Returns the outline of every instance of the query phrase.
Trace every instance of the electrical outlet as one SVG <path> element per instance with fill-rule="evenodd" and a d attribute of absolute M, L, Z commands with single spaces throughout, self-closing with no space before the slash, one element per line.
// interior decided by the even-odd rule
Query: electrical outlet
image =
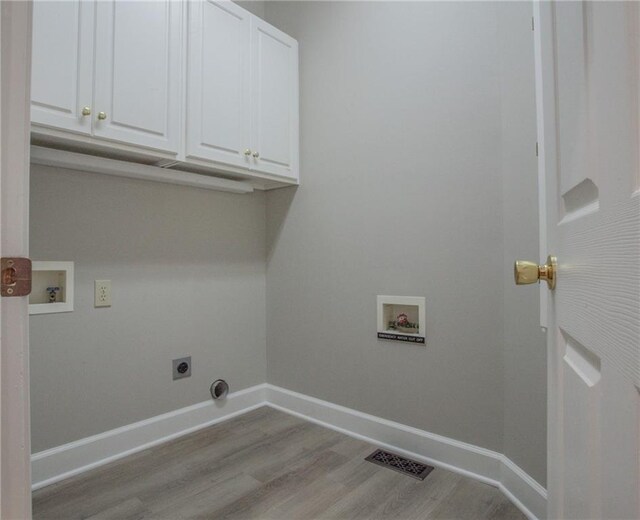
<path fill-rule="evenodd" d="M 190 356 L 186 357 L 180 358 L 172 360 L 172 370 L 173 380 L 192 376 L 191 375 L 191 357 Z"/>
<path fill-rule="evenodd" d="M 111 307 L 111 280 L 95 280 L 94 300 L 94 307 Z"/>

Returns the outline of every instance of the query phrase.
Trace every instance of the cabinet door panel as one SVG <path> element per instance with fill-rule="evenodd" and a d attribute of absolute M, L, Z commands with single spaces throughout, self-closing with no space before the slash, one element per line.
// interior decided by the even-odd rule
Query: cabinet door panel
<path fill-rule="evenodd" d="M 248 168 L 250 159 L 244 152 L 250 146 L 249 119 L 249 64 L 250 14 L 230 2 L 204 0 L 190 3 L 188 44 L 187 109 L 187 156 Z"/>
<path fill-rule="evenodd" d="M 298 43 L 292 38 L 257 18 L 253 18 L 251 34 L 252 38 L 252 101 L 251 105 L 252 119 L 252 149 L 260 155 L 252 160 L 252 169 L 264 173 L 298 178 Z"/>
<path fill-rule="evenodd" d="M 91 116 L 82 116 L 82 107 L 92 108 L 92 75 L 95 3 L 91 0 L 60 1 L 56 2 L 37 1 L 33 5 L 32 77 L 31 90 L 31 122 L 84 134 L 91 134 Z"/>
<path fill-rule="evenodd" d="M 105 138 L 156 149 L 177 153 L 180 133 L 180 115 L 181 35 L 182 3 L 167 0 L 148 2 L 131 2 L 122 0 L 98 1 L 97 13 L 94 135 Z M 106 112 L 106 118 L 102 120 L 96 118 L 99 112 Z"/>

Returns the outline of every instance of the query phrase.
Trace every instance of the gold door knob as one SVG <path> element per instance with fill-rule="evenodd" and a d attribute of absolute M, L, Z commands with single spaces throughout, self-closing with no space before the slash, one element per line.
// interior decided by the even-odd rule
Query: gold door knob
<path fill-rule="evenodd" d="M 548 256 L 546 264 L 542 265 L 528 261 L 516 261 L 514 265 L 514 276 L 516 285 L 522 285 L 531 284 L 545 279 L 550 290 L 554 289 L 556 285 L 557 271 L 557 259 L 553 256 Z"/>
<path fill-rule="evenodd" d="M 99 112 L 97 117 L 99 121 L 100 120 L 104 120 L 108 117 L 107 116 L 106 112 L 100 111 L 102 112 Z"/>
<path fill-rule="evenodd" d="M 254 158 L 258 158 L 259 157 L 259 153 L 257 151 L 252 154 Z"/>
<path fill-rule="evenodd" d="M 83 106 L 82 112 L 81 110 L 82 116 L 87 116 L 91 115 L 91 109 L 89 106 L 85 106 L 84 108 Z"/>
<path fill-rule="evenodd" d="M 246 156 L 252 155 L 251 154 L 251 150 L 249 149 L 245 149 L 244 154 Z"/>

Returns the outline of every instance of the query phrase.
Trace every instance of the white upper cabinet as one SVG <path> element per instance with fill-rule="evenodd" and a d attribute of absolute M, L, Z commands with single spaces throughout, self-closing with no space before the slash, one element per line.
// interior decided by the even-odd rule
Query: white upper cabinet
<path fill-rule="evenodd" d="M 32 82 L 32 104 L 31 115 L 32 121 L 46 126 L 89 135 L 91 130 L 92 86 L 92 78 L 94 34 L 94 3 L 78 0 L 72 1 L 68 0 L 59 2 L 35 1 L 33 7 Z"/>
<path fill-rule="evenodd" d="M 254 172 L 297 179 L 298 175 L 298 48 L 295 40 L 229 1 L 203 0 L 189 4 L 187 100 L 186 123 L 187 128 L 186 151 L 187 157 L 250 169 Z"/>
<path fill-rule="evenodd" d="M 256 186 L 269 188 L 298 182 L 298 46 L 295 40 L 228 0 L 164 0 L 142 1 L 118 0 L 35 0 L 33 23 L 32 119 L 34 132 L 40 137 L 57 140 L 66 146 L 80 141 L 83 147 L 119 151 L 172 164 L 233 174 L 252 178 Z"/>
<path fill-rule="evenodd" d="M 249 119 L 250 87 L 249 65 L 250 21 L 251 15 L 231 2 L 205 0 L 189 3 L 188 55 L 187 76 L 187 100 L 186 123 L 187 128 L 186 157 L 215 161 L 219 163 L 248 168 L 250 164 L 250 154 L 245 152 L 250 148 L 250 123 Z"/>
<path fill-rule="evenodd" d="M 177 153 L 180 140 L 180 119 L 181 35 L 182 3 L 169 0 L 146 2 L 116 1 L 97 1 L 95 62 L 94 121 L 94 135 L 127 143 Z"/>
<path fill-rule="evenodd" d="M 262 173 L 298 178 L 298 45 L 295 40 L 257 17 L 253 17 L 251 27 L 251 70 L 252 82 L 251 105 L 251 132 L 252 168 Z"/>

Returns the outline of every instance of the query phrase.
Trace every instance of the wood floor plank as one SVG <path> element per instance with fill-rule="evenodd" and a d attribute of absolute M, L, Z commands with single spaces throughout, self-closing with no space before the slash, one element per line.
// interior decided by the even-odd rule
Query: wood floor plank
<path fill-rule="evenodd" d="M 322 477 L 327 471 L 344 463 L 345 457 L 329 451 L 318 454 L 312 459 L 297 467 L 293 467 L 290 471 L 262 485 L 259 489 L 244 496 L 223 508 L 212 511 L 212 518 L 229 519 L 263 518 L 267 511 L 285 501 L 294 493 L 299 491 L 317 479 Z"/>
<path fill-rule="evenodd" d="M 320 478 L 305 486 L 299 491 L 291 494 L 284 502 L 266 511 L 263 516 L 263 520 L 300 520 L 322 518 L 325 512 L 348 493 L 348 489 L 340 484 L 329 480 L 324 477 Z"/>
<path fill-rule="evenodd" d="M 188 482 L 194 479 L 194 471 L 191 467 L 206 452 L 211 461 L 255 444 L 265 438 L 265 434 L 257 430 L 247 430 L 242 434 L 236 434 L 212 444 L 216 450 L 200 448 L 199 438 L 195 438 L 190 451 L 184 451 L 190 445 L 182 442 L 177 446 L 180 457 L 170 453 L 167 445 L 149 450 L 132 456 L 132 460 L 124 459 L 34 493 L 33 508 L 36 517 L 41 509 L 54 517 L 58 515 L 62 518 L 85 518 L 97 513 L 111 504 L 120 502 L 132 496 L 153 494 L 168 483 Z M 200 471 L 207 474 L 207 467 Z M 86 500 L 89 495 L 92 500 Z"/>
<path fill-rule="evenodd" d="M 260 488 L 261 483 L 244 474 L 239 474 L 225 480 L 210 482 L 209 486 L 187 496 L 175 497 L 172 503 L 166 504 L 162 501 L 150 506 L 152 513 L 148 518 L 159 519 L 185 519 L 216 518 L 211 512 L 235 502 Z"/>
<path fill-rule="evenodd" d="M 439 468 L 435 469 L 423 482 L 363 460 L 377 447 L 265 406 L 249 413 L 34 492 L 33 497 L 33 519 L 150 520 L 203 519 L 310 520 L 322 519 L 341 520 L 373 519 L 398 520 L 421 519 L 524 520 L 524 515 L 497 489 Z"/>
<path fill-rule="evenodd" d="M 377 467 L 373 475 L 362 481 L 361 485 L 353 487 L 348 494 L 323 513 L 322 518 L 341 519 L 363 519 L 379 518 L 377 512 L 383 504 L 392 494 L 396 493 L 396 489 L 403 484 L 403 479 L 410 478 L 400 475 L 393 471 Z"/>
<path fill-rule="evenodd" d="M 449 496 L 463 478 L 451 472 L 439 470 L 435 470 L 423 481 L 407 478 L 399 487 L 384 500 L 378 510 L 378 514 L 383 518 L 387 517 L 409 519 L 417 519 L 430 518 L 443 497 Z"/>
<path fill-rule="evenodd" d="M 490 518 L 492 514 L 496 509 L 496 505 L 504 499 L 503 495 L 495 488 L 486 484 L 470 479 L 461 479 L 453 491 L 442 499 L 436 508 L 431 512 L 431 518 L 438 520 L 442 520 L 454 518 L 461 520 L 473 520 L 477 518 Z M 520 518 L 524 517 L 520 514 Z"/>
<path fill-rule="evenodd" d="M 246 471 L 256 479 L 265 482 L 273 479 L 289 471 L 291 466 L 299 461 L 312 458 L 320 452 L 330 449 L 340 440 L 340 435 L 330 430 L 324 429 L 314 429 L 309 432 L 302 443 L 293 443 L 278 452 L 278 457 L 262 457 L 262 459 L 252 464 Z M 345 461 L 350 457 L 345 455 Z"/>
<path fill-rule="evenodd" d="M 149 513 L 142 501 L 137 498 L 132 498 L 105 510 L 95 515 L 88 517 L 87 520 L 106 520 L 116 518 L 123 520 L 138 520 L 144 518 Z"/>

